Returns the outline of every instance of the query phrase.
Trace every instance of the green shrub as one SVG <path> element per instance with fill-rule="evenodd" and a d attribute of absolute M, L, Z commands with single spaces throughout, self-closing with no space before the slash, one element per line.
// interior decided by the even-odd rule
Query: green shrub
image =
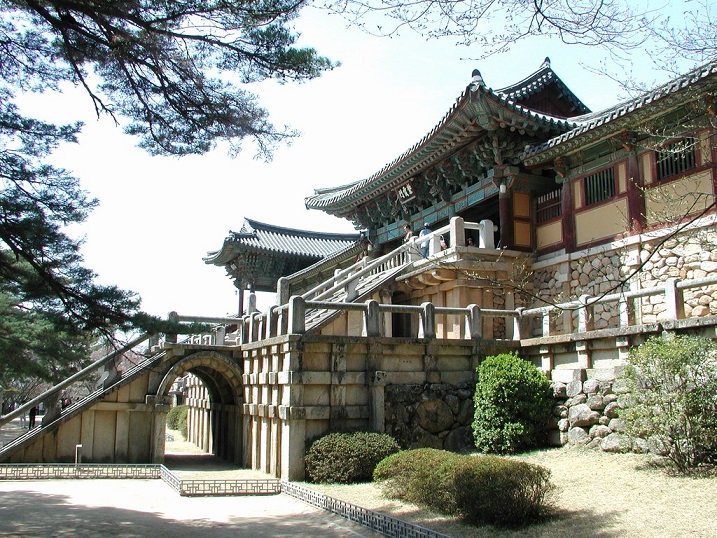
<path fill-rule="evenodd" d="M 512 353 L 508 353 L 486 358 L 477 369 L 477 383 L 474 397 L 475 411 L 473 426 L 474 441 L 477 448 L 482 452 L 502 454 L 511 453 L 536 446 L 545 442 L 546 426 L 551 415 L 553 401 L 550 392 L 550 382 L 534 365 Z"/>
<path fill-rule="evenodd" d="M 504 526 L 521 525 L 547 516 L 551 507 L 550 498 L 554 488 L 550 481 L 550 471 L 540 466 L 494 456 L 476 456 L 462 455 L 435 449 L 419 449 L 399 452 L 380 462 L 374 472 L 374 480 L 381 484 L 384 495 L 427 507 L 449 515 L 455 514 L 472 523 L 487 523 Z"/>
<path fill-rule="evenodd" d="M 167 413 L 166 422 L 168 428 L 174 430 L 179 430 L 186 439 L 187 437 L 187 421 L 188 407 L 185 405 L 179 405 L 174 407 Z"/>
<path fill-rule="evenodd" d="M 317 483 L 352 483 L 366 481 L 370 481 L 377 463 L 400 449 L 398 443 L 388 434 L 368 432 L 351 432 L 347 433 L 331 433 L 314 441 L 307 451 L 305 459 L 307 476 L 310 481 Z"/>
<path fill-rule="evenodd" d="M 456 494 L 456 505 L 461 516 L 467 521 L 475 523 L 488 523 L 503 526 L 518 526 L 545 518 L 550 512 L 554 487 L 550 481 L 550 470 L 541 466 L 515 460 L 486 455 L 484 456 L 464 457 L 460 462 L 455 472 L 453 489 Z"/>
<path fill-rule="evenodd" d="M 642 345 L 630 351 L 625 376 L 628 387 L 632 392 L 632 404 L 622 411 L 620 417 L 626 421 L 628 433 L 637 437 L 645 437 L 665 455 L 681 473 L 689 472 L 703 464 L 714 464 L 717 459 L 717 345 L 708 338 L 685 335 L 670 335 L 666 338 L 651 337 Z"/>
<path fill-rule="evenodd" d="M 451 489 L 453 480 L 453 474 L 457 461 L 461 456 L 455 453 L 431 448 L 423 448 L 398 452 L 381 461 L 376 467 L 373 474 L 374 481 L 381 483 L 383 494 L 390 498 L 401 499 L 412 503 L 431 507 L 443 513 L 452 514 L 457 512 L 455 495 Z"/>

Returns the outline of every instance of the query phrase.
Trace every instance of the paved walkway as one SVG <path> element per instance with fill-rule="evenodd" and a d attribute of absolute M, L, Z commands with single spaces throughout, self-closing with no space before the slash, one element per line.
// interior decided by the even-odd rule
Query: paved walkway
<path fill-rule="evenodd" d="M 0 428 L 0 447 L 6 443 L 16 438 L 27 430 L 27 426 L 21 426 L 20 418 L 16 418 L 11 421 Z M 42 417 L 38 417 L 36 423 L 36 427 L 39 426 Z"/>
<path fill-rule="evenodd" d="M 232 537 L 253 538 L 285 537 L 376 537 L 381 535 L 328 512 L 315 508 L 287 495 L 231 497 L 181 497 L 161 480 L 141 480 L 90 479 L 84 480 L 50 480 L 0 481 L 0 537 L 52 537 L 195 538 L 201 533 L 202 538 Z M 165 464 L 177 474 L 190 478 L 207 478 L 268 477 L 262 473 L 234 468 L 210 455 L 188 455 L 167 455 Z M 0 442 L 6 442 L 22 431 L 19 419 L 0 428 Z"/>

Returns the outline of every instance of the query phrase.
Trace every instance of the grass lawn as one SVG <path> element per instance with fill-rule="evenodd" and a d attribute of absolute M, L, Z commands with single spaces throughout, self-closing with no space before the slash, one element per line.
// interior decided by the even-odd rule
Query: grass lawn
<path fill-rule="evenodd" d="M 370 483 L 347 486 L 308 484 L 311 488 L 363 507 L 391 515 L 455 537 L 577 537 L 712 537 L 717 536 L 717 477 L 689 478 L 669 475 L 651 456 L 632 454 L 610 454 L 592 450 L 563 448 L 537 451 L 514 457 L 521 460 L 542 465 L 551 470 L 553 483 L 557 486 L 554 501 L 556 517 L 547 522 L 518 529 L 497 529 L 491 526 L 473 527 L 455 519 L 397 501 L 384 498 L 377 487 Z"/>

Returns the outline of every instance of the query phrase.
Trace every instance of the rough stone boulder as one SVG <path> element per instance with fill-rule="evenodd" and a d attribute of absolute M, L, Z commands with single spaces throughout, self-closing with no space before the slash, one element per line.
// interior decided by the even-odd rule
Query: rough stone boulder
<path fill-rule="evenodd" d="M 435 434 L 450 429 L 454 422 L 454 415 L 449 405 L 441 400 L 432 399 L 424 401 L 419 404 L 417 409 L 418 421 L 420 427 L 429 432 Z"/>
<path fill-rule="evenodd" d="M 594 425 L 599 423 L 600 413 L 591 409 L 587 404 L 579 404 L 570 408 L 568 419 L 571 427 L 585 427 Z"/>
<path fill-rule="evenodd" d="M 630 451 L 632 447 L 632 443 L 630 437 L 626 435 L 617 433 L 613 433 L 602 439 L 600 446 L 603 451 L 610 452 L 617 452 L 621 453 Z"/>

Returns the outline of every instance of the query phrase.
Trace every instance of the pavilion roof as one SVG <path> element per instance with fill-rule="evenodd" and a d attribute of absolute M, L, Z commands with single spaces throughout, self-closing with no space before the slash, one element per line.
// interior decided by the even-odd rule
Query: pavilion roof
<path fill-rule="evenodd" d="M 486 87 L 479 72 L 475 71 L 473 80 L 438 124 L 418 142 L 393 161 L 368 178 L 336 187 L 314 189 L 314 195 L 305 198 L 305 206 L 310 209 L 318 209 L 340 216 L 345 216 L 358 206 L 399 186 L 408 179 L 429 168 L 472 142 L 503 128 L 523 135 L 540 133 L 540 139 L 552 138 L 556 134 L 573 129 L 576 125 L 568 115 L 559 115 L 528 107 L 535 102 L 534 96 L 552 86 L 559 100 L 575 115 L 590 111 L 565 85 L 554 72 L 547 57 L 539 69 L 523 80 L 506 88 L 495 90 Z"/>
<path fill-rule="evenodd" d="M 242 254 L 251 253 L 269 254 L 279 258 L 302 258 L 319 260 L 359 243 L 361 239 L 361 233 L 345 234 L 319 232 L 282 227 L 259 222 L 255 220 L 245 218 L 239 232 L 230 231 L 221 248 L 213 252 L 209 252 L 204 259 L 205 263 L 217 265 L 224 265 Z"/>

